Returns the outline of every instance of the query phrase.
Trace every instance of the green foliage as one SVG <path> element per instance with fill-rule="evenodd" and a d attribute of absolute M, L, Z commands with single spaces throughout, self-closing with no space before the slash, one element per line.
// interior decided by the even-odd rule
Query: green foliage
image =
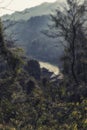
<path fill-rule="evenodd" d="M 0 25 L 0 57 L 2 61 L 2 58 L 4 62 L 7 68 L 8 69 L 2 71 L 0 79 L 0 129 L 9 130 L 86 130 L 87 128 L 87 88 L 84 79 L 81 79 L 81 84 L 77 86 L 72 80 L 72 76 L 68 75 L 71 73 L 64 75 L 63 79 L 59 79 L 57 83 L 51 82 L 50 81 L 50 80 L 43 79 L 43 81 L 40 79 L 41 73 L 40 65 L 37 61 L 33 60 L 28 61 L 28 65 L 26 65 L 22 66 L 23 62 L 22 57 L 21 59 L 20 49 L 16 48 L 8 48 L 5 43 L 2 30 Z M 62 59 L 66 62 L 64 62 L 64 68 L 62 69 L 66 70 L 67 66 L 68 65 L 69 65 L 70 56 L 67 54 L 71 51 L 69 49 L 65 51 L 67 55 Z M 78 74 L 83 74 L 82 73 L 82 68 L 83 67 L 79 66 L 81 69 L 81 73 L 79 71 Z M 82 62 L 84 60 L 80 61 L 80 59 L 75 66 L 79 65 L 78 63 Z M 70 0 L 68 0 L 68 4 L 71 5 Z M 79 78 L 83 77 L 84 76 L 80 75 Z M 72 34 L 68 34 L 69 37 Z M 67 73 L 70 71 L 66 72 L 65 71 L 63 72 Z M 82 57 L 86 57 L 86 55 Z"/>
<path fill-rule="evenodd" d="M 86 64 L 87 56 L 87 39 L 86 35 L 87 25 L 87 19 L 85 15 L 87 13 L 87 9 L 86 8 L 87 4 L 85 0 L 83 2 L 76 0 L 70 1 L 72 0 L 66 0 L 67 4 L 67 5 L 60 7 L 63 9 L 58 8 L 57 10 L 56 8 L 56 13 L 52 15 L 51 16 L 53 24 L 53 30 L 55 30 L 56 31 L 52 32 L 53 36 L 57 38 L 59 37 L 61 39 L 62 36 L 63 41 L 61 41 L 61 42 L 64 47 L 64 54 L 62 58 L 63 64 L 63 72 L 66 78 L 67 76 L 69 80 L 70 83 L 70 81 L 74 84 L 79 84 L 83 82 L 87 84 L 87 62 Z M 51 29 L 52 31 L 52 28 Z"/>
<path fill-rule="evenodd" d="M 30 76 L 33 76 L 36 80 L 40 80 L 41 72 L 39 63 L 35 60 L 29 60 L 28 62 L 28 66 L 27 70 L 28 70 Z"/>

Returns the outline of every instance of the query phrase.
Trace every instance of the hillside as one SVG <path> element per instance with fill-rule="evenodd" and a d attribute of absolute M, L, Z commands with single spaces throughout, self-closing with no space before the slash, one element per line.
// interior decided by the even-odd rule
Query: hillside
<path fill-rule="evenodd" d="M 11 16 L 4 16 L 7 20 L 3 19 L 3 23 L 0 19 L 0 130 L 87 130 L 87 37 L 86 32 L 87 28 L 86 23 L 87 23 L 87 19 L 84 19 L 87 13 L 87 0 L 81 5 L 81 1 L 71 0 L 67 0 L 67 4 L 69 8 L 65 7 L 63 11 L 59 9 L 57 14 L 53 15 L 54 26 L 51 28 L 53 32 L 57 31 L 57 33 L 61 38 L 63 46 L 60 43 L 60 38 L 56 39 L 50 38 L 43 34 L 42 31 L 48 29 L 47 24 L 50 24 L 49 15 L 46 10 L 52 4 L 46 3 L 41 5 L 33 8 L 30 16 L 26 19 L 22 16 L 23 12 L 20 12 L 20 17 L 15 20 L 10 19 L 17 13 L 15 13 Z M 22 47 L 26 50 L 26 56 L 24 53 Z M 43 8 L 44 8 L 44 12 L 41 12 Z M 61 69 L 57 67 L 61 65 Z M 59 61 L 61 56 L 61 62 Z M 51 62 L 54 65 L 50 65 Z M 15 40 L 13 43 L 12 39 Z M 25 19 L 20 19 L 23 17 Z M 4 24 L 4 27 L 1 25 Z M 36 7 L 37 9 L 35 13 Z M 41 15 L 38 14 L 41 13 Z"/>
<path fill-rule="evenodd" d="M 46 15 L 50 14 L 52 10 L 53 11 L 56 7 L 57 9 L 58 5 L 60 2 L 57 1 L 53 3 L 46 3 L 48 2 L 43 3 L 40 5 L 33 7 L 32 7 L 28 9 L 28 8 L 23 11 L 19 12 L 16 12 L 11 15 L 6 15 L 2 16 L 2 20 L 4 21 L 8 20 L 15 21 L 25 20 L 25 21 L 30 19 L 32 17 Z"/>
<path fill-rule="evenodd" d="M 13 39 L 17 40 L 17 45 L 22 46 L 25 50 L 26 52 L 29 56 L 39 60 L 56 64 L 59 66 L 60 66 L 60 58 L 63 52 L 63 48 L 60 43 L 58 46 L 59 40 L 53 39 L 46 36 L 41 32 L 49 27 L 46 25 L 50 24 L 49 14 L 50 15 L 53 9 L 54 11 L 55 9 L 58 5 L 58 3 L 57 2 L 53 3 L 44 3 L 41 5 L 28 9 L 27 9 L 22 12 L 15 12 L 15 13 L 11 15 L 3 16 L 2 19 L 4 22 L 4 26 L 7 27 L 6 32 L 6 34 L 8 38 L 11 37 Z"/>

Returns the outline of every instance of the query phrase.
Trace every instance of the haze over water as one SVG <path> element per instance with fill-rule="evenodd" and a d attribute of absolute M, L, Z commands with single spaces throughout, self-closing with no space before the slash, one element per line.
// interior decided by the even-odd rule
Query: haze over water
<path fill-rule="evenodd" d="M 42 69 L 43 67 L 47 69 L 51 72 L 54 72 L 54 74 L 58 75 L 60 72 L 59 68 L 56 66 L 46 62 L 39 62 Z"/>

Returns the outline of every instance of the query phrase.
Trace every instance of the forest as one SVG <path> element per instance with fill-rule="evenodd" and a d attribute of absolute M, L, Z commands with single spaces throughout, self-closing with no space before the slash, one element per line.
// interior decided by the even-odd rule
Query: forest
<path fill-rule="evenodd" d="M 0 18 L 0 130 L 87 130 L 87 1 L 82 2 L 81 0 L 66 0 L 68 4 L 60 8 L 56 8 L 55 13 L 50 14 L 51 25 L 50 23 L 49 28 L 43 32 L 47 37 L 56 38 L 61 38 L 61 43 L 64 48 L 64 52 L 60 59 L 62 67 L 61 71 L 62 75 L 60 78 L 60 74 L 56 76 L 52 79 L 53 73 L 49 72 L 46 68 L 41 68 L 39 63 L 37 60 L 28 58 L 22 48 L 15 45 L 15 41 L 9 40 L 11 39 L 6 39 L 5 33 L 5 29 L 2 21 Z"/>

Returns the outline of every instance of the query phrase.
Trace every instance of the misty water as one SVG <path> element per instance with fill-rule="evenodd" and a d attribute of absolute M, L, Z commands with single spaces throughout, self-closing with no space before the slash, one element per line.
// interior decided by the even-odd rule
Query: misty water
<path fill-rule="evenodd" d="M 47 62 L 39 62 L 42 69 L 43 67 L 47 69 L 51 72 L 55 72 L 53 73 L 56 74 L 56 75 L 60 73 L 58 72 L 60 72 L 58 67 Z"/>

